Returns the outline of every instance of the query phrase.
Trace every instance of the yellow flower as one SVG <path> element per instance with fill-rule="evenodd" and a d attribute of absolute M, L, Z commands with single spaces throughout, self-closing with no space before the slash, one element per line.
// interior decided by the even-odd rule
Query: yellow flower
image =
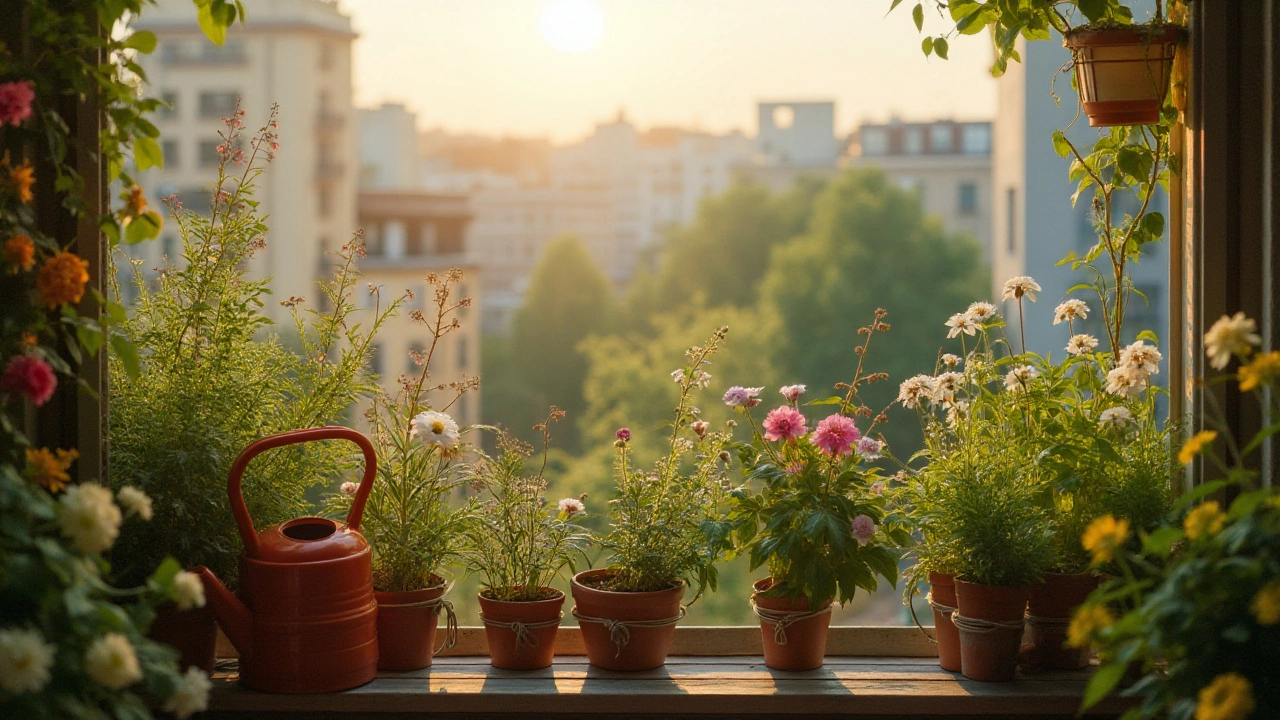
<path fill-rule="evenodd" d="M 1280 580 L 1273 580 L 1258 591 L 1250 603 L 1250 611 L 1260 625 L 1274 625 L 1280 622 Z"/>
<path fill-rule="evenodd" d="M 17 269 L 28 270 L 35 265 L 35 247 L 31 237 L 24 235 L 14 235 L 6 241 L 4 249 L 4 258 L 6 262 L 12 265 Z"/>
<path fill-rule="evenodd" d="M 1226 516 L 1217 501 L 1208 501 L 1193 509 L 1186 517 L 1183 524 L 1187 537 L 1193 541 L 1203 536 L 1212 536 L 1221 530 L 1225 522 Z"/>
<path fill-rule="evenodd" d="M 59 449 L 52 451 L 47 448 L 29 449 L 25 451 L 27 464 L 26 473 L 30 480 L 50 491 L 55 493 L 65 489 L 70 479 L 67 471 L 74 460 L 78 459 L 78 451 L 74 449 L 70 450 Z"/>
<path fill-rule="evenodd" d="M 30 188 L 35 184 L 34 169 L 28 161 L 23 161 L 21 165 L 11 166 L 9 153 L 6 151 L 5 155 L 0 160 L 0 165 L 7 169 L 7 182 L 13 189 L 19 201 L 24 204 L 30 202 L 34 198 Z"/>
<path fill-rule="evenodd" d="M 40 300 L 52 310 L 65 303 L 78 303 L 82 298 L 85 286 L 89 279 L 87 262 L 72 253 L 63 251 L 48 259 L 41 268 L 37 277 L 36 285 Z"/>
<path fill-rule="evenodd" d="M 1272 351 L 1268 353 L 1261 353 L 1255 356 L 1252 361 L 1240 367 L 1237 374 L 1240 391 L 1249 391 L 1254 389 L 1280 374 L 1280 351 Z"/>
<path fill-rule="evenodd" d="M 1128 536 L 1130 524 L 1126 518 L 1118 520 L 1110 515 L 1105 515 L 1092 521 L 1082 536 L 1082 546 L 1092 554 L 1094 565 L 1109 562 L 1114 559 L 1116 551 L 1120 549 Z"/>
<path fill-rule="evenodd" d="M 1244 720 L 1256 708 L 1249 681 L 1240 674 L 1232 672 L 1219 675 L 1207 686 L 1200 690 L 1195 715 L 1196 720 Z"/>
<path fill-rule="evenodd" d="M 1096 633 L 1108 627 L 1114 623 L 1115 619 L 1113 615 L 1105 606 L 1098 604 L 1087 604 L 1079 607 L 1072 618 L 1067 631 L 1069 645 L 1077 648 L 1087 646 Z"/>
<path fill-rule="evenodd" d="M 1217 438 L 1218 434 L 1216 431 L 1209 430 L 1199 432 L 1187 441 L 1179 452 L 1178 457 L 1180 464 L 1184 465 L 1188 464 L 1199 454 Z"/>

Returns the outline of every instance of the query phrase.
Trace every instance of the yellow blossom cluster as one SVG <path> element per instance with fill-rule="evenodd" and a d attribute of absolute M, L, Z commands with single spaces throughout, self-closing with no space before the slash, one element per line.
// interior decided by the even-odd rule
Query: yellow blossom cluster
<path fill-rule="evenodd" d="M 1217 438 L 1218 434 L 1216 431 L 1206 430 L 1197 433 L 1186 441 L 1178 454 L 1178 460 L 1180 464 L 1184 465 L 1188 464 Z"/>
<path fill-rule="evenodd" d="M 1280 623 L 1280 580 L 1273 580 L 1257 592 L 1250 604 L 1251 613 L 1260 625 L 1268 626 Z"/>
<path fill-rule="evenodd" d="M 1127 519 L 1117 519 L 1109 514 L 1096 519 L 1090 523 L 1082 537 L 1081 541 L 1085 550 L 1091 553 L 1093 564 L 1097 565 L 1109 562 L 1113 560 L 1117 552 L 1123 545 L 1129 534 L 1130 524 Z"/>
<path fill-rule="evenodd" d="M 1067 632 L 1067 642 L 1070 646 L 1079 648 L 1087 646 L 1098 632 L 1112 625 L 1115 621 L 1114 616 L 1108 608 L 1099 604 L 1087 604 L 1079 607 L 1070 622 Z"/>
<path fill-rule="evenodd" d="M 1217 676 L 1211 683 L 1200 690 L 1195 713 L 1196 720 L 1245 720 L 1256 707 L 1252 692 L 1252 686 L 1248 679 L 1237 673 L 1231 672 Z"/>
<path fill-rule="evenodd" d="M 1265 384 L 1270 380 L 1280 375 L 1280 351 L 1272 351 L 1267 353 L 1259 353 L 1249 362 L 1238 369 L 1237 377 L 1241 391 L 1251 391 Z"/>
<path fill-rule="evenodd" d="M 1187 514 L 1183 524 L 1187 537 L 1192 540 L 1214 535 L 1221 530 L 1227 518 L 1217 501 L 1209 501 L 1200 505 Z"/>
<path fill-rule="evenodd" d="M 74 449 L 70 450 L 58 449 L 52 452 L 49 448 L 26 449 L 26 475 L 33 482 L 51 492 L 59 492 L 66 488 L 70 480 L 68 470 L 70 466 L 79 456 L 78 451 Z"/>

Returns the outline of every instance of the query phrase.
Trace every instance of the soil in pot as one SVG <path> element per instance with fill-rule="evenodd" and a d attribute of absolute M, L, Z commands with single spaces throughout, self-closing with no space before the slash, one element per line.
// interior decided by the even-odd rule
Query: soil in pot
<path fill-rule="evenodd" d="M 487 597 L 488 590 L 478 595 L 492 667 L 515 670 L 529 670 L 550 667 L 554 657 L 556 636 L 563 613 L 564 593 L 550 588 L 542 588 L 547 599 L 524 601 L 502 601 Z"/>
<path fill-rule="evenodd" d="M 400 671 L 421 669 L 430 666 L 436 649 L 436 638 L 439 614 L 443 608 L 452 619 L 452 611 L 443 597 L 447 587 L 442 579 L 432 578 L 440 581 L 427 588 L 410 591 L 376 591 L 375 596 L 378 603 L 377 627 L 379 650 L 378 669 Z M 456 622 L 450 619 L 450 625 L 456 628 Z"/>
<path fill-rule="evenodd" d="M 1024 618 L 1029 590 L 1025 587 L 1005 587 L 980 585 L 957 579 L 955 583 L 957 598 L 957 610 L 952 619 L 959 632 L 961 647 L 961 671 L 964 676 L 975 680 L 992 682 L 1009 681 L 1015 677 L 1024 625 Z"/>
<path fill-rule="evenodd" d="M 653 669 L 662 666 L 668 653 L 677 622 L 685 614 L 681 605 L 685 589 L 683 583 L 667 589 L 649 592 L 617 592 L 604 589 L 612 574 L 607 568 L 582 572 L 574 576 L 571 586 L 575 606 L 573 612 L 579 622 L 589 661 L 593 665 L 604 669 L 629 671 Z"/>
<path fill-rule="evenodd" d="M 1071 574 L 1047 573 L 1043 583 L 1030 587 L 1027 617 L 1027 637 L 1030 644 L 1022 650 L 1022 663 L 1025 670 L 1057 669 L 1076 670 L 1088 665 L 1091 652 L 1090 648 L 1074 648 L 1066 645 L 1067 629 L 1075 611 L 1101 582 L 1101 577 L 1088 573 Z"/>
<path fill-rule="evenodd" d="M 940 666 L 945 670 L 956 672 L 961 671 L 960 633 L 951 620 L 957 605 L 954 576 L 930 571 L 928 578 L 931 587 L 928 599 L 933 611 L 934 623 Z"/>
<path fill-rule="evenodd" d="M 764 595 L 773 585 L 773 578 L 766 578 L 753 584 L 752 607 L 760 618 L 765 664 L 772 669 L 790 671 L 811 670 L 822 667 L 831 615 L 831 600 L 814 609 L 806 598 L 769 597 Z"/>
<path fill-rule="evenodd" d="M 150 639 L 175 648 L 180 654 L 179 662 L 182 672 L 194 666 L 211 675 L 214 669 L 217 633 L 217 625 L 211 608 L 207 606 L 183 611 L 171 602 L 156 607 L 156 616 L 147 634 Z"/>

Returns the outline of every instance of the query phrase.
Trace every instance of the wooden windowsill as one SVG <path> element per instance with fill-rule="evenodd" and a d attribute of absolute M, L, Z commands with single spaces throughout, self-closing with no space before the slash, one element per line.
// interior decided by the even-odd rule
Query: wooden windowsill
<path fill-rule="evenodd" d="M 874 656 L 829 655 L 822 669 L 796 673 L 771 671 L 758 655 L 673 655 L 664 668 L 631 674 L 592 668 L 574 647 L 577 633 L 566 627 L 556 649 L 565 651 L 550 669 L 519 672 L 493 669 L 484 655 L 468 654 L 438 658 L 432 668 L 411 672 L 385 672 L 368 685 L 341 693 L 317 695 L 275 695 L 252 691 L 238 684 L 235 660 L 222 660 L 215 675 L 210 718 L 356 718 L 465 717 L 552 718 L 578 716 L 749 717 L 782 716 L 888 718 L 1034 717 L 1064 719 L 1074 717 L 1090 672 L 1055 672 L 1024 676 L 1011 683 L 979 683 L 940 669 L 934 657 L 903 657 L 901 651 Z M 919 647 L 902 628 L 831 628 L 837 645 L 847 645 L 854 636 L 878 636 L 877 644 L 897 638 L 900 648 L 919 656 Z M 721 635 L 726 649 L 746 637 L 745 628 L 682 628 L 685 642 L 698 638 L 705 649 L 708 635 Z M 1126 705 L 1111 701 L 1098 707 L 1098 717 L 1115 717 Z M 478 628 L 464 633 L 472 650 L 476 649 L 483 634 Z"/>

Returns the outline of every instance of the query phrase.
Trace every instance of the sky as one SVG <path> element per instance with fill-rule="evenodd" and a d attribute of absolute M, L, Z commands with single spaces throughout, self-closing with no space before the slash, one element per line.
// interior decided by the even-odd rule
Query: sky
<path fill-rule="evenodd" d="M 756 101 L 835 100 L 839 134 L 864 121 L 882 121 L 894 114 L 906 120 L 990 119 L 995 113 L 995 84 L 988 73 L 992 53 L 986 34 L 953 39 L 948 61 L 924 57 L 910 14 L 912 3 L 904 3 L 886 17 L 889 0 L 339 0 L 361 37 L 355 42 L 354 77 L 357 106 L 370 107 L 386 102 L 402 102 L 418 114 L 419 127 L 500 135 L 549 136 L 560 143 L 588 134 L 595 123 L 614 118 L 621 109 L 640 128 L 671 125 L 717 132 L 739 129 L 754 136 Z M 943 20 L 929 16 L 924 30 L 945 31 Z"/>

